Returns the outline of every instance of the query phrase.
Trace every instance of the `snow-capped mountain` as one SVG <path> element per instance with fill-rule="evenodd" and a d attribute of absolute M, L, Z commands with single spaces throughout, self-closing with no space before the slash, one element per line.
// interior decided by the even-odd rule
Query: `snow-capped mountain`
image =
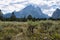
<path fill-rule="evenodd" d="M 23 9 L 17 12 L 15 10 L 14 13 L 15 14 L 17 18 L 27 17 L 29 15 L 33 16 L 31 17 L 40 18 L 47 18 L 49 17 L 42 12 L 40 7 L 39 6 L 30 4 L 30 5 L 27 6 Z M 6 15 L 7 17 L 7 14 Z M 9 15 L 9 14 L 8 13 L 8 15 Z"/>
<path fill-rule="evenodd" d="M 56 19 L 59 18 L 60 18 L 60 9 L 57 8 L 53 13 L 52 18 Z"/>

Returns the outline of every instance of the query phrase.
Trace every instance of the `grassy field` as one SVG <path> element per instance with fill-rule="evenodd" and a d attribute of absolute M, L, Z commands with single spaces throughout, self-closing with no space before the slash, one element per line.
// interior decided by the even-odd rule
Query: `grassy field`
<path fill-rule="evenodd" d="M 33 21 L 21 22 L 14 22 L 16 21 L 12 22 L 8 22 L 2 21 L 4 22 L 0 21 L 0 40 L 60 40 L 60 21 L 56 21 L 48 20 L 40 20 L 42 21 L 38 21 L 32 22 Z"/>

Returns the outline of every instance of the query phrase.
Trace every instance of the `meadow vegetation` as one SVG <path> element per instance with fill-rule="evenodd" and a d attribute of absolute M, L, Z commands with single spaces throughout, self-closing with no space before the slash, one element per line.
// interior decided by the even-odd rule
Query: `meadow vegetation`
<path fill-rule="evenodd" d="M 60 21 L 58 20 L 59 21 L 47 20 L 43 20 L 39 21 L 34 21 L 36 22 L 30 21 L 24 22 L 20 22 L 12 21 L 14 22 L 10 21 L 12 22 L 8 21 L 0 21 L 0 40 L 60 40 Z"/>

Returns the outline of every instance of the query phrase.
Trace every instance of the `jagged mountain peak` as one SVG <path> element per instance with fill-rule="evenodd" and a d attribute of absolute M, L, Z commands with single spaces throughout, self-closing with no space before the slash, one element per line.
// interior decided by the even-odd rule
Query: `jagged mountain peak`
<path fill-rule="evenodd" d="M 36 7 L 40 7 L 38 5 L 34 4 L 30 4 L 26 6 Z"/>
<path fill-rule="evenodd" d="M 58 9 L 57 7 L 56 11 L 60 11 L 59 7 Z"/>
<path fill-rule="evenodd" d="M 60 9 L 58 8 L 54 11 L 53 15 L 55 13 L 59 13 L 60 11 Z"/>
<path fill-rule="evenodd" d="M 46 16 L 41 10 L 41 8 L 39 6 L 30 4 L 30 5 L 27 6 L 22 10 L 16 13 L 17 15 L 17 13 L 21 15 L 21 17 L 24 16 L 28 17 L 26 16 L 31 15 L 33 16 L 31 17 L 40 18 L 45 18 Z"/>
<path fill-rule="evenodd" d="M 59 18 L 60 18 L 60 9 L 58 7 L 53 13 L 52 18 L 56 19 Z"/>
<path fill-rule="evenodd" d="M 60 10 L 58 7 L 54 12 L 59 12 Z"/>
<path fill-rule="evenodd" d="M 23 9 L 17 12 L 15 10 L 14 13 L 15 14 L 17 18 L 27 17 L 29 15 L 33 16 L 31 17 L 40 18 L 45 18 L 49 17 L 42 12 L 40 7 L 36 5 L 30 4 L 28 5 Z"/>
<path fill-rule="evenodd" d="M 37 5 L 33 4 L 31 4 L 27 5 L 23 10 L 25 9 L 34 10 L 32 9 L 36 10 L 39 9 L 41 12 L 41 8 Z"/>

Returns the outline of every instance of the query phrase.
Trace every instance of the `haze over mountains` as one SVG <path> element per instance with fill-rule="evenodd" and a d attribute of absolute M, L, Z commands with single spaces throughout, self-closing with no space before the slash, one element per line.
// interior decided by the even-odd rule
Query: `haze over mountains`
<path fill-rule="evenodd" d="M 27 6 L 23 9 L 17 12 L 15 10 L 14 13 L 17 18 L 21 18 L 26 17 L 30 15 L 34 18 L 48 18 L 50 17 L 42 12 L 40 7 L 39 6 L 30 4 L 30 5 Z M 52 18 L 56 19 L 54 18 L 60 18 L 60 9 L 57 8 L 53 13 Z M 2 16 L 6 17 L 4 18 L 9 18 L 11 15 L 11 13 L 8 13 Z"/>

